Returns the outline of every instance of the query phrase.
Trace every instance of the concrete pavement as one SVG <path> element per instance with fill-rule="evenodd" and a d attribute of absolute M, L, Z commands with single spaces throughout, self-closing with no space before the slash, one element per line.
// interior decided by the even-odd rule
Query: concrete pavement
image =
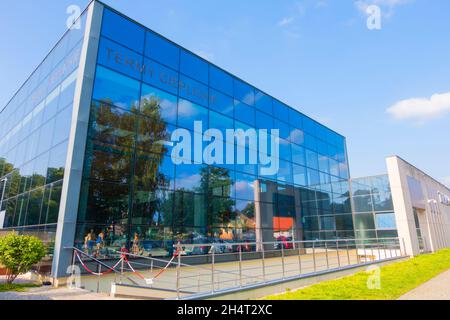
<path fill-rule="evenodd" d="M 25 292 L 0 292 L 0 301 L 5 300 L 124 300 L 122 299 L 118 299 L 112 298 L 106 294 L 101 294 L 93 293 L 87 290 L 77 289 L 73 289 L 63 288 L 57 289 L 46 287 L 39 288 L 30 289 Z"/>
<path fill-rule="evenodd" d="M 414 289 L 401 297 L 399 300 L 450 300 L 450 270 L 447 271 Z"/>

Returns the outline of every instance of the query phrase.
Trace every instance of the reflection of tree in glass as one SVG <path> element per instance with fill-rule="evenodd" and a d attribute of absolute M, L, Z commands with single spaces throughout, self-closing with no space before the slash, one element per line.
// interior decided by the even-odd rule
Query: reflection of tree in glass
<path fill-rule="evenodd" d="M 161 115 L 162 106 L 158 99 L 152 98 L 142 100 L 140 108 L 136 105 L 128 112 L 104 103 L 92 106 L 95 112 L 93 157 L 90 175 L 91 179 L 115 183 L 110 186 L 104 185 L 96 190 L 95 202 L 92 209 L 97 211 L 96 215 L 102 216 L 102 223 L 122 220 L 124 224 L 128 218 L 128 199 L 130 189 L 123 187 L 123 197 L 118 197 L 115 191 L 117 183 L 127 185 L 131 183 L 130 178 L 133 178 L 134 185 L 133 200 L 133 213 L 132 218 L 134 224 L 161 225 L 163 219 L 160 215 L 162 203 L 165 197 L 159 193 L 170 185 L 169 179 L 160 169 L 163 163 L 167 148 L 160 142 L 167 140 L 167 126 Z"/>
<path fill-rule="evenodd" d="M 212 167 L 205 167 L 200 170 L 201 180 L 199 185 L 194 189 L 195 193 L 189 190 L 183 189 L 179 189 L 174 193 L 170 193 L 162 206 L 162 210 L 165 221 L 173 221 L 175 237 L 174 241 L 181 240 L 195 240 L 199 242 L 205 242 L 207 236 L 212 237 L 215 232 L 222 228 L 235 228 L 234 213 L 233 207 L 235 203 L 231 196 L 232 180 L 227 169 Z"/>
<path fill-rule="evenodd" d="M 249 202 L 246 207 L 242 210 L 241 211 L 237 211 L 237 228 L 240 229 L 250 229 L 255 227 L 255 203 L 253 202 Z"/>
<path fill-rule="evenodd" d="M 234 223 L 232 214 L 235 201 L 230 197 L 231 193 L 232 181 L 230 177 L 229 170 L 222 168 L 209 166 L 201 169 L 200 173 L 201 177 L 200 187 L 198 191 L 204 194 L 207 196 L 206 200 L 209 220 L 208 225 L 227 227 L 231 227 Z"/>
<path fill-rule="evenodd" d="M 14 168 L 13 164 L 7 162 L 5 158 L 0 158 L 0 175 L 1 177 L 5 176 L 10 173 L 14 170 Z"/>
<path fill-rule="evenodd" d="M 64 174 L 64 168 L 47 168 L 46 175 L 39 174 L 35 172 L 31 175 L 21 175 L 19 169 L 14 169 L 14 165 L 7 162 L 3 157 L 0 161 L 0 168 L 3 168 L 3 175 L 8 177 L 8 182 L 4 198 L 4 207 L 6 210 L 5 223 L 4 227 L 27 226 L 42 224 L 49 224 L 57 222 L 62 185 L 62 181 Z"/>
<path fill-rule="evenodd" d="M 149 99 L 143 99 L 140 111 L 141 115 L 137 120 L 138 131 L 137 148 L 144 151 L 137 154 L 135 170 L 135 183 L 137 187 L 135 194 L 135 203 L 141 212 L 134 212 L 133 216 L 137 216 L 142 217 L 146 215 L 147 223 L 159 225 L 165 220 L 161 213 L 162 206 L 166 198 L 161 190 L 169 187 L 170 183 L 170 177 L 167 177 L 160 169 L 163 164 L 165 154 L 168 150 L 161 142 L 167 140 L 167 125 L 162 118 L 162 108 L 160 100 L 153 97 Z"/>

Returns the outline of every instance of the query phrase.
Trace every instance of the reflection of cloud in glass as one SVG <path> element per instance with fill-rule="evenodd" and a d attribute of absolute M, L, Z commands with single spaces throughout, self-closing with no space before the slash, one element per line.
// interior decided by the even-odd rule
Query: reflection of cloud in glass
<path fill-rule="evenodd" d="M 298 129 L 293 129 L 290 134 L 289 139 L 290 141 L 295 143 L 298 144 L 304 144 L 304 132 Z"/>
<path fill-rule="evenodd" d="M 157 97 L 152 93 L 142 96 L 143 100 L 154 101 L 159 105 L 161 109 L 161 113 L 163 114 L 165 118 L 169 118 L 172 119 L 172 118 L 177 116 L 177 110 L 175 106 L 174 102 L 164 98 Z"/>
<path fill-rule="evenodd" d="M 197 108 L 196 108 L 194 104 L 186 100 L 181 100 L 179 103 L 179 109 L 178 113 L 180 117 L 194 117 L 199 114 L 199 112 Z"/>
<path fill-rule="evenodd" d="M 202 176 L 199 174 L 194 174 L 192 175 L 180 175 L 176 183 L 176 188 L 179 189 L 183 188 L 187 190 L 191 190 L 199 186 Z"/>
<path fill-rule="evenodd" d="M 251 183 L 244 181 L 240 181 L 236 182 L 236 191 L 249 191 L 249 189 L 254 189 L 254 187 L 253 183 Z"/>

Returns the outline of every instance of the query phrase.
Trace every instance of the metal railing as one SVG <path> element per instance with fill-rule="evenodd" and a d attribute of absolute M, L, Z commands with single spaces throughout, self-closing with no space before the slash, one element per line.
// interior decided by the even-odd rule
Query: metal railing
<path fill-rule="evenodd" d="M 405 257 L 406 253 L 403 242 L 398 238 L 384 238 L 382 239 L 347 239 L 303 241 L 251 242 L 234 243 L 223 241 L 218 243 L 200 244 L 187 244 L 179 243 L 174 246 L 174 256 L 168 259 L 163 258 L 147 257 L 126 252 L 115 252 L 116 257 L 126 257 L 114 271 L 114 275 L 109 276 L 109 282 L 166 291 L 170 293 L 169 297 L 179 299 L 198 298 L 222 293 L 298 279 L 324 273 L 342 270 L 368 264 Z M 100 262 L 104 270 L 113 267 L 115 260 L 109 263 L 89 257 L 91 263 Z"/>

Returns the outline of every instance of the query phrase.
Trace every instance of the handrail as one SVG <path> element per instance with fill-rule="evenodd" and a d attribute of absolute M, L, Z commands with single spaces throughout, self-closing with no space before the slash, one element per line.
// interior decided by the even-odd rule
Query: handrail
<path fill-rule="evenodd" d="M 134 281 L 134 280 L 127 276 L 122 273 L 124 272 L 119 271 L 112 267 L 106 264 L 90 255 L 79 249 L 75 247 L 65 247 L 65 249 L 72 250 L 78 253 L 81 253 L 82 255 L 87 257 L 98 264 L 112 271 L 117 274 L 120 274 L 120 276 L 123 276 L 131 282 L 136 285 L 138 284 Z"/>
<path fill-rule="evenodd" d="M 170 264 L 181 267 L 185 267 L 197 269 L 207 271 L 209 272 L 210 270 L 211 269 L 200 266 L 196 265 L 192 265 L 184 263 L 170 262 Z M 133 256 L 139 258 L 150 260 L 154 260 L 156 261 L 168 263 L 168 261 L 163 260 L 155 258 L 150 257 L 146 257 L 134 254 L 128 253 L 123 253 L 124 255 Z M 238 275 L 238 273 L 236 273 L 228 271 L 219 271 L 222 273 L 230 275 Z M 119 252 L 117 251 L 116 251 L 114 252 Z M 196 257 L 201 257 L 199 256 L 198 256 Z"/>
<path fill-rule="evenodd" d="M 98 264 L 108 269 L 112 269 L 114 272 L 119 273 L 121 272 L 119 271 L 118 271 L 99 260 L 88 254 L 77 248 L 73 247 L 67 247 L 64 249 L 68 249 L 73 250 L 89 258 Z"/>
<path fill-rule="evenodd" d="M 319 240 L 289 241 L 227 242 L 219 242 L 200 244 L 184 244 L 180 242 L 173 244 L 173 256 L 159 258 L 115 250 L 109 250 L 110 256 L 120 256 L 122 260 L 130 269 L 122 267 L 120 274 L 137 286 L 143 287 L 123 273 L 131 272 L 149 285 L 148 289 L 166 290 L 176 292 L 176 299 L 194 297 L 198 295 L 212 295 L 227 291 L 293 280 L 301 278 L 370 264 L 405 257 L 404 245 L 401 238 L 374 238 Z M 75 252 L 87 257 L 102 266 L 111 269 L 107 264 L 77 248 L 71 247 Z M 132 264 L 141 270 L 148 269 L 141 274 L 134 269 Z M 202 247 L 202 250 L 190 252 L 190 248 Z M 197 288 L 190 293 L 184 292 L 188 288 Z M 168 277 L 159 277 L 167 270 Z M 104 274 L 99 273 L 98 282 Z M 113 269 L 115 273 L 119 273 L 117 269 Z"/>
<path fill-rule="evenodd" d="M 188 247 L 186 246 L 193 247 L 191 246 L 198 247 L 227 246 L 233 246 L 256 245 L 275 244 L 286 243 L 290 244 L 311 243 L 324 243 L 328 242 L 332 243 L 341 242 L 353 242 L 370 241 L 374 241 L 383 242 L 389 240 L 399 240 L 399 238 L 393 237 L 389 238 L 363 238 L 345 239 L 323 240 L 303 240 L 299 241 L 299 240 L 294 241 L 292 240 L 267 242 L 263 241 L 249 242 L 221 242 L 199 243 L 192 244 L 188 243 L 178 243 L 173 245 L 174 248 L 179 247 L 177 246 Z"/>

